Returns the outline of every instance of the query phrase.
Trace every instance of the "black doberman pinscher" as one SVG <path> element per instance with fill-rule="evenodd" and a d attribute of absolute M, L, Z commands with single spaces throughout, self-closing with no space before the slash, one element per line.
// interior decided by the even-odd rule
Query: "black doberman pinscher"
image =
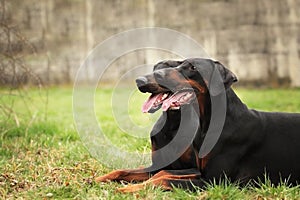
<path fill-rule="evenodd" d="M 133 192 L 141 189 L 148 184 L 159 186 L 167 190 L 177 187 L 193 190 L 195 186 L 202 187 L 208 182 L 226 177 L 232 181 L 236 181 L 240 183 L 247 183 L 251 180 L 264 180 L 266 174 L 272 183 L 277 184 L 286 179 L 290 184 L 297 184 L 300 180 L 300 114 L 261 112 L 249 109 L 241 101 L 230 86 L 238 80 L 235 75 L 220 63 L 209 59 L 193 58 L 182 61 L 167 61 L 161 62 L 154 66 L 153 73 L 138 78 L 136 82 L 140 91 L 152 94 L 142 107 L 143 112 L 154 112 L 162 107 L 163 113 L 151 131 L 152 157 L 152 167 L 130 170 L 117 170 L 95 179 L 100 182 L 111 181 L 145 181 L 118 189 L 123 192 Z M 208 153 L 201 154 L 201 147 L 205 145 L 205 138 L 209 136 L 207 132 L 216 139 Z M 225 103 L 224 122 L 221 117 L 213 119 L 214 106 Z M 176 145 L 181 146 L 178 151 L 174 150 L 173 154 L 169 151 L 158 152 L 163 148 L 169 146 L 175 138 L 177 141 Z M 220 134 L 217 129 L 210 128 L 221 124 Z M 168 160 L 173 155 L 178 159 Z"/>

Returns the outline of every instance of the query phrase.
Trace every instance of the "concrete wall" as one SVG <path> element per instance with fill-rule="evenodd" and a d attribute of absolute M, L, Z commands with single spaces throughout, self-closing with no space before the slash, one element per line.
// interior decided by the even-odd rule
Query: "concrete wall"
<path fill-rule="evenodd" d="M 37 48 L 37 55 L 31 55 L 26 58 L 41 77 L 53 83 L 61 83 L 73 80 L 75 72 L 89 51 L 99 43 L 117 33 L 138 27 L 153 26 L 170 28 L 189 35 L 203 45 L 209 55 L 220 61 L 237 74 L 241 82 L 260 85 L 277 86 L 285 85 L 300 86 L 300 1 L 296 0 L 193 0 L 186 1 L 172 0 L 134 0 L 130 1 L 114 0 L 29 0 L 23 1 L 11 0 L 7 2 L 13 21 L 20 24 L 20 28 Z M 112 72 L 107 79 L 117 79 L 128 69 L 147 62 L 152 62 L 174 56 L 167 53 L 157 52 L 153 54 L 146 51 L 137 51 L 113 63 L 118 67 L 111 68 Z M 50 71 L 50 77 L 46 77 L 46 70 Z M 152 59 L 147 59 L 152 54 Z"/>

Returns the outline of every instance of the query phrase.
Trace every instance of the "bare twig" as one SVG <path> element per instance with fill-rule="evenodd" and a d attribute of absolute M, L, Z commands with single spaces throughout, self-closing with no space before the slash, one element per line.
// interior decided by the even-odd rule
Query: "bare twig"
<path fill-rule="evenodd" d="M 9 10 L 7 10 L 9 1 L 4 0 L 0 0 L 0 86 L 7 88 L 5 93 L 0 95 L 0 100 L 1 104 L 0 109 L 4 115 L 4 118 L 0 117 L 1 123 L 11 119 L 14 121 L 17 126 L 20 126 L 19 113 L 14 110 L 15 108 L 14 104 L 15 98 L 9 98 L 13 95 L 15 95 L 23 101 L 23 110 L 25 109 L 31 116 L 31 110 L 29 107 L 30 101 L 29 97 L 26 93 L 23 86 L 26 84 L 32 84 L 36 85 L 40 88 L 42 88 L 42 82 L 39 76 L 34 73 L 31 68 L 26 62 L 24 58 L 25 56 L 35 54 L 37 49 L 34 47 L 20 30 L 17 25 L 10 16 Z"/>

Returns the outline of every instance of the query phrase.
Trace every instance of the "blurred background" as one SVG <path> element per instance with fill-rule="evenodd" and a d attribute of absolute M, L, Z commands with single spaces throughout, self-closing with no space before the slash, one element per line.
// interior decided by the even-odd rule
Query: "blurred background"
<path fill-rule="evenodd" d="M 113 35 L 129 29 L 144 27 L 158 27 L 169 28 L 188 35 L 197 41 L 211 57 L 220 61 L 239 76 L 240 85 L 246 85 L 268 87 L 300 87 L 300 0 L 194 0 L 184 1 L 174 0 L 170 1 L 138 0 L 127 1 L 117 0 L 28 0 L 24 1 L 16 0 L 0 0 L 0 85 L 36 84 L 48 84 L 52 85 L 71 84 L 74 80 L 77 69 L 91 50 L 98 44 Z M 116 62 L 107 80 L 119 79 L 126 70 L 145 63 L 156 63 L 160 58 L 159 53 L 152 54 L 145 51 L 137 51 Z M 87 80 L 91 78 L 91 72 L 85 76 Z M 164 58 L 168 58 L 168 54 L 162 52 Z"/>

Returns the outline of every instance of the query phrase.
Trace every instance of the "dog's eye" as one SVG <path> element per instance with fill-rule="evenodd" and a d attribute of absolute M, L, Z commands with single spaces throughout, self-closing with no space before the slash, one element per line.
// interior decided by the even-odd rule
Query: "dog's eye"
<path fill-rule="evenodd" d="M 190 69 L 192 70 L 196 70 L 196 67 L 193 65 L 191 65 Z"/>

